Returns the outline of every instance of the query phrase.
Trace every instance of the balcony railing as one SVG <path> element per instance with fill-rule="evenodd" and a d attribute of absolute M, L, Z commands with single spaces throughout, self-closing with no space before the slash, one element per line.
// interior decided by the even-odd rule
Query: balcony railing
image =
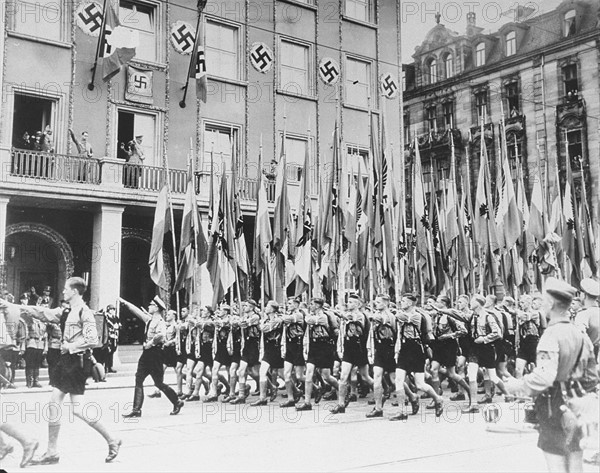
<path fill-rule="evenodd" d="M 12 152 L 11 169 L 11 175 L 27 178 L 40 179 L 50 181 L 56 181 L 78 183 L 100 184 L 100 161 L 95 159 L 51 153 L 28 150 L 18 149 L 13 148 Z"/>
<path fill-rule="evenodd" d="M 16 177 L 53 182 L 65 182 L 97 185 L 104 181 L 107 185 L 149 192 L 158 192 L 164 181 L 165 168 L 152 166 L 129 164 L 120 160 L 96 159 L 13 148 L 11 151 L 10 174 Z M 169 183 L 171 192 L 175 194 L 183 194 L 187 191 L 188 171 L 180 169 L 169 169 Z M 237 182 L 241 199 L 245 201 L 255 201 L 257 196 L 258 180 L 246 177 L 238 177 Z M 208 197 L 209 175 L 202 172 L 196 172 L 195 187 L 196 194 Z M 267 199 L 272 203 L 275 199 L 275 180 L 267 179 Z"/>

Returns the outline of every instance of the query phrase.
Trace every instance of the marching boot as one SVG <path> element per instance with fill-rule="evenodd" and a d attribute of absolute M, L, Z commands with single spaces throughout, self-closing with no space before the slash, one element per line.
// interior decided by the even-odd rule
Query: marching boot
<path fill-rule="evenodd" d="M 34 371 L 30 368 L 26 367 L 25 371 L 26 375 L 26 384 L 27 388 L 31 388 L 32 387 L 33 375 L 32 371 Z"/>
<path fill-rule="evenodd" d="M 134 398 L 132 411 L 128 414 L 123 414 L 122 417 L 124 418 L 128 418 L 141 417 L 141 409 L 143 404 L 144 396 L 143 388 L 139 387 L 135 387 L 134 394 Z"/>
<path fill-rule="evenodd" d="M 60 424 L 49 424 L 48 429 L 48 448 L 46 452 L 40 457 L 27 462 L 31 465 L 50 465 L 59 463 L 60 456 L 57 452 L 57 446 L 58 438 L 61 426 Z"/>
<path fill-rule="evenodd" d="M 42 386 L 39 382 L 39 367 L 35 367 L 34 369 L 33 367 L 32 380 L 31 387 L 36 388 L 41 388 Z"/>

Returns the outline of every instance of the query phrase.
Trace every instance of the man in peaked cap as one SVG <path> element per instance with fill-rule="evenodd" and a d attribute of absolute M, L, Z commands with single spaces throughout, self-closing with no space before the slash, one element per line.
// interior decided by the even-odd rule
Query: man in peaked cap
<path fill-rule="evenodd" d="M 146 324 L 143 346 L 143 352 L 139 360 L 136 374 L 133 407 L 131 412 L 122 416 L 126 418 L 140 417 L 144 398 L 143 384 L 147 376 L 151 376 L 157 388 L 164 393 L 174 406 L 171 415 L 177 415 L 180 411 L 184 404 L 178 397 L 174 390 L 164 383 L 164 374 L 162 358 L 162 347 L 166 334 L 166 324 L 163 318 L 163 313 L 167 310 L 166 305 L 159 296 L 155 296 L 149 304 L 148 309 L 139 308 L 120 297 L 120 300 L 130 311 Z"/>
<path fill-rule="evenodd" d="M 564 401 L 562 392 L 564 384 L 570 381 L 579 381 L 582 388 L 588 391 L 594 390 L 599 380 L 591 341 L 579 328 L 570 322 L 568 309 L 576 293 L 576 289 L 563 281 L 552 277 L 547 279 L 541 308 L 545 317 L 549 318 L 548 328 L 541 336 L 537 349 L 537 363 L 532 372 L 521 379 L 510 378 L 506 386 L 508 391 L 520 395 L 533 396 L 537 397 L 535 405 L 539 424 L 538 447 L 543 451 L 549 471 L 583 471 L 582 455 L 580 443 L 585 432 L 597 427 L 598 417 L 598 405 L 597 400 L 588 407 L 594 412 L 585 412 L 573 422 L 562 416 L 568 415 L 562 408 Z M 576 366 L 585 366 L 586 370 L 576 370 Z"/>
<path fill-rule="evenodd" d="M 600 308 L 598 302 L 600 295 L 600 280 L 589 278 L 584 278 L 580 284 L 583 301 L 583 309 L 576 314 L 575 319 L 575 324 L 581 328 L 590 338 L 593 344 L 596 358 L 598 357 L 600 346 Z"/>

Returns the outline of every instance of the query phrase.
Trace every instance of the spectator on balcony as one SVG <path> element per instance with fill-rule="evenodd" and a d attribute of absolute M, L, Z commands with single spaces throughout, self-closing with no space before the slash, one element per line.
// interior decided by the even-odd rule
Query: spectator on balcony
<path fill-rule="evenodd" d="M 41 142 L 42 152 L 53 153 L 55 152 L 53 140 L 53 132 L 49 125 L 47 125 L 42 136 Z"/>
<path fill-rule="evenodd" d="M 35 135 L 32 139 L 32 145 L 31 149 L 35 151 L 43 151 L 43 143 L 44 139 L 42 131 L 37 131 Z"/>
<path fill-rule="evenodd" d="M 32 149 L 32 146 L 34 139 L 28 132 L 29 131 L 25 131 L 22 137 L 18 146 L 19 148 L 23 149 L 28 150 Z"/>
<path fill-rule="evenodd" d="M 125 147 L 122 143 L 121 148 L 128 155 L 127 162 L 124 168 L 124 175 L 125 181 L 124 183 L 126 187 L 137 188 L 139 187 L 139 181 L 142 171 L 141 165 L 142 165 L 145 158 L 142 146 L 143 135 L 137 135 L 134 140 L 131 140 Z"/>

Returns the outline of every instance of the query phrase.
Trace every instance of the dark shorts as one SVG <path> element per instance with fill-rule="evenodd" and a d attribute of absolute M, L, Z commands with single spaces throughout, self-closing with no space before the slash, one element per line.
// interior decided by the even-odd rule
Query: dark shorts
<path fill-rule="evenodd" d="M 535 410 L 539 426 L 539 430 L 538 447 L 543 451 L 551 454 L 564 456 L 573 452 L 582 451 L 579 444 L 582 437 L 581 429 L 577 428 L 570 442 L 567 443 L 568 438 L 562 426 L 562 413 L 560 408 L 563 404 L 562 396 L 559 389 L 551 388 L 548 392 L 537 397 L 535 404 Z"/>
<path fill-rule="evenodd" d="M 188 360 L 197 361 L 195 362 L 200 361 L 200 357 L 196 357 L 196 347 L 194 343 L 193 342 L 190 346 L 190 348 L 189 352 L 186 353 L 186 359 Z"/>
<path fill-rule="evenodd" d="M 353 364 L 351 365 L 361 367 L 368 364 L 368 359 L 366 347 L 357 339 L 356 341 L 352 340 L 346 340 L 344 344 L 344 352 L 342 361 L 348 363 Z"/>
<path fill-rule="evenodd" d="M 386 372 L 390 373 L 394 373 L 396 368 L 395 353 L 395 348 L 393 344 L 392 345 L 376 344 L 375 347 L 374 366 L 382 368 Z"/>
<path fill-rule="evenodd" d="M 281 346 L 277 343 L 272 343 L 264 342 L 264 353 L 262 359 L 264 362 L 269 364 L 270 368 L 275 369 L 282 369 L 284 364 L 284 360 L 281 356 Z"/>
<path fill-rule="evenodd" d="M 247 339 L 244 344 L 244 348 L 241 354 L 241 361 L 246 362 L 248 366 L 253 366 L 259 364 L 259 357 L 260 353 L 259 346 L 259 339 Z"/>
<path fill-rule="evenodd" d="M 433 346 L 432 345 L 433 356 L 432 360 L 438 362 L 442 366 L 449 368 L 454 367 L 456 364 L 458 348 L 457 340 L 449 339 L 447 340 L 436 340 Z"/>
<path fill-rule="evenodd" d="M 512 345 L 507 339 L 496 340 L 495 344 L 496 356 L 496 363 L 500 363 L 507 362 L 512 355 Z"/>
<path fill-rule="evenodd" d="M 205 366 L 209 366 L 212 367 L 213 361 L 212 342 L 201 343 L 200 353 L 200 357 L 199 361 L 205 364 Z"/>
<path fill-rule="evenodd" d="M 459 349 L 457 355 L 458 356 L 462 356 L 466 358 L 467 358 L 471 350 L 471 349 L 473 342 L 470 336 L 463 336 L 458 339 L 459 345 Z"/>
<path fill-rule="evenodd" d="M 537 348 L 539 340 L 539 337 L 533 336 L 527 336 L 520 341 L 517 357 L 526 361 L 526 363 L 536 363 L 537 353 Z"/>
<path fill-rule="evenodd" d="M 305 361 L 303 351 L 304 349 L 302 339 L 297 342 L 292 342 L 288 341 L 286 347 L 286 353 L 284 361 L 290 363 L 295 366 L 305 366 Z"/>
<path fill-rule="evenodd" d="M 476 344 L 474 343 L 472 347 L 471 352 L 467 360 L 472 363 L 477 363 L 481 367 L 492 369 L 496 367 L 496 355 L 494 346 L 492 343 L 486 344 Z"/>
<path fill-rule="evenodd" d="M 307 363 L 313 364 L 316 368 L 327 369 L 332 369 L 333 367 L 335 355 L 335 345 L 329 341 L 310 341 Z"/>
<path fill-rule="evenodd" d="M 54 375 L 55 376 L 54 387 L 65 393 L 77 395 L 83 395 L 85 391 L 86 376 L 84 368 L 83 355 L 71 354 L 61 354 L 61 355 L 58 361 Z"/>
<path fill-rule="evenodd" d="M 217 342 L 217 349 L 213 360 L 223 366 L 229 366 L 231 363 L 231 356 L 227 349 L 227 345 L 226 341 L 222 342 Z"/>
<path fill-rule="evenodd" d="M 172 345 L 164 348 L 162 353 L 163 359 L 163 364 L 167 366 L 168 367 L 175 367 L 177 363 L 177 356 L 176 349 L 174 345 Z"/>
<path fill-rule="evenodd" d="M 396 368 L 403 370 L 408 373 L 424 373 L 425 370 L 426 356 L 424 348 L 419 340 L 408 339 L 402 343 Z"/>

